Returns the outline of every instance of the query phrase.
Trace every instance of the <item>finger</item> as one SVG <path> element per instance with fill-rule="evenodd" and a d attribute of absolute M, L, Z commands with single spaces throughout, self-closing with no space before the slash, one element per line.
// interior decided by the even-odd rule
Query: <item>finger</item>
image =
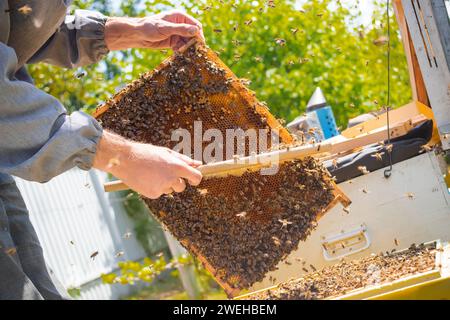
<path fill-rule="evenodd" d="M 177 39 L 174 42 L 173 40 L 172 49 L 175 51 L 179 51 L 183 46 L 187 44 L 188 41 L 185 40 L 185 38 L 177 36 L 173 36 L 179 38 Z"/>
<path fill-rule="evenodd" d="M 180 178 L 178 178 L 172 185 L 172 189 L 176 192 L 183 192 L 185 190 L 186 186 L 186 184 L 184 180 Z"/>
<path fill-rule="evenodd" d="M 199 185 L 202 179 L 202 175 L 200 171 L 193 167 L 183 163 L 183 165 L 179 167 L 177 174 L 179 177 L 187 179 L 190 185 L 195 186 Z"/>
<path fill-rule="evenodd" d="M 188 156 L 181 153 L 175 152 L 177 151 L 172 151 L 172 154 L 176 157 L 183 161 L 187 164 L 194 167 L 198 167 L 198 166 L 202 165 L 202 162 L 191 158 Z"/>
<path fill-rule="evenodd" d="M 198 26 L 189 24 L 181 23 L 176 24 L 178 23 L 165 22 L 164 24 L 159 27 L 159 31 L 163 34 L 168 37 L 172 36 L 177 35 L 184 37 L 191 37 L 195 36 L 199 34 L 200 30 Z"/>

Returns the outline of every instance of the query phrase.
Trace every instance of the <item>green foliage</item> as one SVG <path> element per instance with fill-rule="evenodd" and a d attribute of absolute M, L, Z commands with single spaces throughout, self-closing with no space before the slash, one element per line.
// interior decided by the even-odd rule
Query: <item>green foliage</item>
<path fill-rule="evenodd" d="M 77 1 L 74 5 L 86 8 L 95 8 L 112 15 L 142 16 L 169 9 L 182 8 L 196 17 L 203 23 L 206 38 L 209 45 L 220 54 L 221 59 L 240 77 L 249 78 L 252 82 L 250 86 L 261 100 L 266 101 L 275 115 L 289 121 L 303 113 L 306 104 L 316 86 L 320 86 L 334 110 L 338 124 L 344 127 L 348 119 L 361 113 L 378 109 L 385 103 L 387 82 L 386 59 L 387 46 L 375 46 L 373 40 L 387 34 L 384 3 L 377 3 L 371 24 L 367 27 L 356 25 L 360 14 L 359 10 L 349 10 L 338 1 L 328 0 L 321 1 L 315 0 L 307 1 L 301 11 L 296 8 L 294 0 L 277 1 L 274 8 L 268 6 L 268 2 L 260 0 L 254 1 L 237 0 L 233 1 L 180 1 L 170 0 L 121 1 L 119 10 L 115 13 L 110 1 Z M 65 71 L 43 64 L 30 67 L 39 87 L 58 97 L 71 110 L 83 108 L 89 111 L 124 85 L 159 64 L 171 52 L 146 50 L 141 49 L 112 53 L 103 62 L 84 68 L 88 75 L 78 80 L 74 78 L 75 70 Z M 391 13 L 392 105 L 396 107 L 409 102 L 411 97 L 406 61 L 395 18 Z M 275 39 L 285 39 L 285 45 L 281 42 Z"/>

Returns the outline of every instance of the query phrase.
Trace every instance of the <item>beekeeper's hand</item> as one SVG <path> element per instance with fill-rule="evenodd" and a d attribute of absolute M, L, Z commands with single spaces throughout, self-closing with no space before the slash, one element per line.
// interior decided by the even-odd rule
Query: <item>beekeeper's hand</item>
<path fill-rule="evenodd" d="M 106 23 L 105 32 L 105 40 L 107 47 L 111 50 L 119 50 L 131 48 L 150 48 L 159 49 L 170 48 L 177 50 L 189 41 L 191 38 L 196 37 L 204 41 L 202 25 L 199 21 L 187 14 L 180 11 L 168 11 L 153 16 L 141 18 L 115 17 L 109 18 Z"/>
<path fill-rule="evenodd" d="M 201 181 L 202 175 L 200 171 L 196 169 L 201 163 L 186 156 L 169 149 L 152 145 L 133 142 L 111 133 L 105 130 L 101 139 L 97 147 L 96 155 L 94 161 L 94 167 L 103 171 L 109 172 L 121 180 L 132 189 L 145 196 L 152 199 L 158 198 L 163 194 L 168 194 L 174 192 L 181 192 L 185 190 L 186 186 L 185 181 L 194 186 L 198 185 Z"/>

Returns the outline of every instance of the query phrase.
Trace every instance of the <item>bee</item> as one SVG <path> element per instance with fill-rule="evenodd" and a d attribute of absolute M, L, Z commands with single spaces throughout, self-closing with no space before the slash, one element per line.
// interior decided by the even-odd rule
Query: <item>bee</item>
<path fill-rule="evenodd" d="M 377 46 L 383 46 L 387 44 L 389 40 L 390 39 L 386 36 L 380 36 L 380 37 L 374 40 L 373 39 L 373 44 Z"/>
<path fill-rule="evenodd" d="M 376 152 L 378 153 L 374 153 L 374 154 L 370 156 L 372 157 L 379 161 L 382 161 L 383 159 L 384 152 Z"/>
<path fill-rule="evenodd" d="M 99 253 L 99 251 L 96 251 L 94 252 L 90 255 L 90 258 L 93 260 L 95 260 L 95 259 Z"/>
<path fill-rule="evenodd" d="M 70 244 L 72 245 L 76 245 L 75 244 L 73 240 L 70 240 Z"/>
<path fill-rule="evenodd" d="M 297 35 L 295 34 L 300 30 L 297 28 L 293 28 L 290 30 L 293 35 Z"/>
<path fill-rule="evenodd" d="M 355 106 L 355 104 L 354 103 L 350 103 L 349 106 L 350 108 L 354 108 Z"/>
<path fill-rule="evenodd" d="M 212 8 L 212 6 L 206 6 L 201 9 L 204 11 L 210 11 Z"/>
<path fill-rule="evenodd" d="M 385 146 L 385 150 L 389 153 L 391 153 L 393 149 L 393 145 L 391 144 Z"/>
<path fill-rule="evenodd" d="M 107 167 L 107 168 L 111 169 L 110 168 L 120 165 L 120 160 L 116 158 L 112 158 L 110 159 L 109 159 Z"/>
<path fill-rule="evenodd" d="M 422 145 L 421 147 L 421 151 L 424 152 L 429 152 L 433 150 L 433 148 L 431 146 L 427 145 Z"/>
<path fill-rule="evenodd" d="M 412 200 L 413 200 L 415 196 L 414 195 L 413 193 L 409 192 L 405 194 L 407 195 L 407 197 Z"/>
<path fill-rule="evenodd" d="M 248 19 L 250 20 L 247 20 L 243 23 L 248 26 L 249 26 L 253 23 L 253 19 Z"/>
<path fill-rule="evenodd" d="M 369 65 L 370 61 L 368 60 L 365 61 L 365 66 L 367 67 Z"/>
<path fill-rule="evenodd" d="M 282 224 L 281 228 L 286 227 L 291 224 L 293 223 L 285 219 L 279 219 L 278 221 Z"/>
<path fill-rule="evenodd" d="M 17 253 L 17 249 L 14 247 L 10 247 L 12 248 L 8 248 L 4 251 L 7 255 L 11 256 Z"/>
<path fill-rule="evenodd" d="M 213 29 L 213 32 L 218 33 L 222 33 L 222 30 L 220 29 Z"/>
<path fill-rule="evenodd" d="M 304 267 L 301 269 L 306 273 L 308 273 L 310 271 Z"/>
<path fill-rule="evenodd" d="M 357 169 L 364 174 L 366 174 L 370 173 L 365 166 L 358 166 L 358 167 Z"/>
<path fill-rule="evenodd" d="M 366 194 L 368 193 L 367 189 L 363 188 L 361 191 Z"/>
<path fill-rule="evenodd" d="M 272 236 L 273 243 L 277 246 L 280 246 L 281 244 L 281 242 L 279 238 L 275 236 Z"/>
<path fill-rule="evenodd" d="M 276 38 L 275 41 L 277 45 L 281 46 L 285 46 L 286 44 L 286 40 L 281 38 Z"/>
<path fill-rule="evenodd" d="M 318 270 L 311 264 L 310 263 L 310 267 L 314 272 Z"/>
<path fill-rule="evenodd" d="M 18 12 L 24 15 L 28 15 L 32 13 L 33 10 L 28 4 L 23 6 L 18 9 Z"/>
<path fill-rule="evenodd" d="M 132 234 L 131 232 L 126 232 L 123 236 L 124 239 L 128 239 L 131 238 Z"/>
<path fill-rule="evenodd" d="M 208 194 L 208 190 L 206 189 L 198 189 L 199 194 L 203 196 L 204 196 Z"/>
<path fill-rule="evenodd" d="M 343 207 L 343 211 L 347 214 L 351 213 L 350 212 L 350 211 L 349 207 Z"/>
<path fill-rule="evenodd" d="M 248 86 L 251 84 L 251 80 L 244 78 L 242 78 L 238 80 L 243 84 L 243 85 Z"/>
<path fill-rule="evenodd" d="M 394 242 L 396 246 L 399 246 L 399 242 L 397 238 L 394 238 Z"/>
<path fill-rule="evenodd" d="M 332 162 L 333 169 L 337 169 L 338 167 L 338 163 L 337 159 L 333 159 Z"/>
<path fill-rule="evenodd" d="M 124 255 L 124 251 L 120 251 L 115 254 L 115 258 L 116 258 L 120 257 Z"/>
<path fill-rule="evenodd" d="M 78 72 L 74 74 L 75 78 L 80 79 L 86 76 L 88 74 L 84 71 L 79 71 L 81 72 Z"/>
<path fill-rule="evenodd" d="M 262 57 L 257 56 L 253 58 L 255 59 L 254 60 L 257 62 L 261 62 L 263 60 Z"/>
<path fill-rule="evenodd" d="M 247 216 L 247 212 L 243 211 L 238 214 L 235 215 L 240 218 L 245 218 Z"/>

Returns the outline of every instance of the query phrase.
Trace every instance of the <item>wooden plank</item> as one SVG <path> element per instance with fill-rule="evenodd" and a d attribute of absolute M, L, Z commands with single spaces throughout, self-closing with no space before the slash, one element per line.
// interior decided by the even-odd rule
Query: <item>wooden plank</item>
<path fill-rule="evenodd" d="M 429 105 L 429 102 L 425 86 L 413 45 L 407 25 L 401 0 L 394 0 L 393 4 L 395 13 L 399 27 L 406 57 L 408 66 L 410 80 L 413 98 L 413 100 L 418 101 L 426 105 Z"/>
<path fill-rule="evenodd" d="M 444 50 L 430 1 L 418 0 L 402 0 L 404 13 L 420 67 L 430 102 L 437 124 L 442 144 L 444 150 L 450 149 L 450 74 Z"/>

